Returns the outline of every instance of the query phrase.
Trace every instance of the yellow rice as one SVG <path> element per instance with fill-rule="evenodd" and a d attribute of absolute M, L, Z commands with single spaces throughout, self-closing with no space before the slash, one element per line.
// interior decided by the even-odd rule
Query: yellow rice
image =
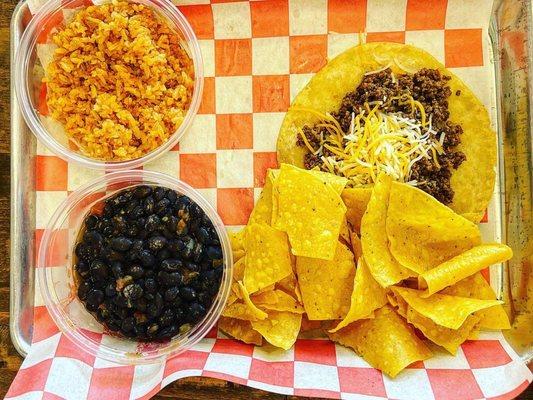
<path fill-rule="evenodd" d="M 92 158 L 114 161 L 138 158 L 153 150 L 165 142 L 181 124 L 190 104 L 194 80 L 193 62 L 181 45 L 179 35 L 169 27 L 167 23 L 150 8 L 142 5 L 116 0 L 108 4 L 88 7 L 78 12 L 71 21 L 53 35 L 52 40 L 58 47 L 55 51 L 53 61 L 47 66 L 45 81 L 47 85 L 47 104 L 52 118 L 62 123 L 68 136 L 79 148 L 82 153 Z"/>

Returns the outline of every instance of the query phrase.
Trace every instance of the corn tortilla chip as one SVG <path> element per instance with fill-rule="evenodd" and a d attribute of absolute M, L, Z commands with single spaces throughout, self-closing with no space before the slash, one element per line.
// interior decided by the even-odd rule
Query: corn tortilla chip
<path fill-rule="evenodd" d="M 270 225 L 272 218 L 272 202 L 273 182 L 275 179 L 275 174 L 273 170 L 269 169 L 266 175 L 265 184 L 263 188 L 260 196 L 249 218 L 248 225 L 255 223 Z"/>
<path fill-rule="evenodd" d="M 327 320 L 342 319 L 346 314 L 350 307 L 350 296 L 353 290 L 353 283 L 355 272 L 355 265 L 353 255 L 349 248 L 342 243 L 338 242 L 334 258 L 330 261 L 323 260 L 315 258 L 297 257 L 296 267 L 299 285 L 305 310 L 310 320 Z"/>
<path fill-rule="evenodd" d="M 289 248 L 286 234 L 268 226 L 263 224 L 252 224 L 247 227 L 245 238 L 245 247 L 246 253 L 245 257 L 244 284 L 250 294 L 277 282 L 284 278 L 292 272 L 291 260 L 289 254 Z"/>
<path fill-rule="evenodd" d="M 452 286 L 446 288 L 439 293 L 443 294 L 474 298 L 486 300 L 492 300 L 496 299 L 496 294 L 480 272 L 475 274 L 458 282 Z M 480 320 L 478 326 L 479 328 L 495 330 L 510 329 L 511 327 L 508 316 L 502 305 L 497 305 L 474 313 L 480 316 Z"/>
<path fill-rule="evenodd" d="M 252 327 L 262 335 L 268 342 L 277 347 L 287 350 L 293 346 L 297 338 L 301 325 L 302 315 L 286 312 L 270 311 L 268 314 L 268 318 L 264 320 L 252 322 Z"/>
<path fill-rule="evenodd" d="M 290 295 L 280 290 L 273 290 L 275 291 L 267 292 L 263 293 L 261 297 L 255 296 L 252 299 L 255 305 L 264 310 L 283 311 L 301 314 L 305 313 L 302 305 L 294 298 Z"/>
<path fill-rule="evenodd" d="M 262 345 L 262 338 L 261 334 L 253 329 L 251 323 L 248 321 L 224 317 L 221 317 L 218 322 L 218 327 L 223 331 L 229 335 L 237 339 L 249 344 Z"/>
<path fill-rule="evenodd" d="M 361 240 L 359 236 L 355 231 L 351 230 L 350 231 L 350 241 L 355 258 L 356 259 L 358 259 L 362 257 L 363 253 L 362 254 L 362 249 Z"/>
<path fill-rule="evenodd" d="M 420 289 L 426 289 L 425 295 L 428 296 L 456 283 L 465 278 L 478 272 L 484 268 L 493 264 L 504 262 L 512 257 L 512 250 L 508 246 L 501 244 L 482 244 L 466 251 L 421 274 L 418 278 Z"/>
<path fill-rule="evenodd" d="M 391 178 L 385 175 L 381 175 L 374 187 L 365 213 L 361 222 L 361 240 L 363 255 L 371 273 L 376 280 L 381 286 L 386 287 L 393 285 L 414 274 L 410 271 L 400 265 L 394 258 L 389 250 L 385 224 L 391 184 Z"/>
<path fill-rule="evenodd" d="M 450 329 L 438 325 L 429 318 L 425 317 L 410 307 L 408 306 L 406 314 L 407 321 L 422 332 L 424 336 L 436 344 L 444 348 L 454 356 L 458 348 L 464 341 L 468 339 L 470 335 L 481 318 L 475 313 L 467 317 L 464 323 L 457 329 Z"/>
<path fill-rule="evenodd" d="M 346 216 L 347 220 L 354 228 L 358 232 L 360 232 L 362 218 L 366 210 L 372 192 L 372 188 L 347 188 L 342 191 L 341 197 L 347 208 Z"/>
<path fill-rule="evenodd" d="M 287 232 L 291 246 L 291 250 L 294 255 L 332 260 L 346 209 L 340 197 L 330 185 L 322 181 L 305 170 L 298 169 L 282 164 L 279 176 L 274 187 L 273 198 L 277 196 L 278 209 L 277 216 L 273 225 L 276 229 Z"/>
<path fill-rule="evenodd" d="M 391 288 L 394 294 L 402 298 L 416 311 L 441 326 L 452 329 L 459 329 L 470 314 L 502 303 L 501 301 L 493 300 L 485 300 L 475 299 L 439 294 L 435 294 L 427 298 L 423 297 L 423 291 L 395 286 Z"/>
<path fill-rule="evenodd" d="M 250 307 L 248 304 L 238 301 L 226 306 L 222 313 L 222 316 L 236 319 L 250 321 L 254 321 L 261 320 L 267 318 L 267 314 L 263 311 L 254 306 Z"/>
<path fill-rule="evenodd" d="M 243 243 L 244 235 L 244 229 L 239 230 L 241 231 L 233 232 L 229 232 L 229 235 L 231 247 L 233 252 L 239 251 L 240 250 L 244 250 L 244 241 Z"/>
<path fill-rule="evenodd" d="M 358 262 L 351 299 L 350 309 L 345 317 L 331 332 L 335 332 L 345 327 L 351 323 L 358 320 L 367 318 L 373 314 L 374 310 L 379 309 L 387 303 L 386 290 L 379 285 L 374 279 L 370 273 L 364 259 L 360 258 Z"/>
<path fill-rule="evenodd" d="M 405 368 L 416 361 L 424 360 L 431 357 L 432 353 L 422 340 L 417 337 L 413 329 L 389 306 L 385 306 L 375 312 L 375 318 L 358 321 L 351 324 L 337 332 L 328 334 L 332 340 L 353 349 L 371 365 L 375 368 L 379 369 L 393 378 Z"/>
<path fill-rule="evenodd" d="M 473 223 L 462 217 L 423 191 L 408 184 L 392 182 L 390 192 L 389 203 L 386 215 L 386 230 L 390 245 L 390 251 L 396 260 L 405 267 L 420 274 L 450 259 L 479 244 L 481 240 L 479 228 Z"/>
<path fill-rule="evenodd" d="M 258 309 L 252 301 L 251 302 L 250 296 L 246 288 L 243 283 L 239 280 L 238 285 L 240 290 L 241 296 L 244 301 L 244 302 L 257 318 L 258 320 L 262 320 L 266 317 L 266 313 L 262 312 L 264 311 Z"/>
<path fill-rule="evenodd" d="M 245 251 L 243 250 L 236 250 L 232 252 L 233 258 L 234 263 L 242 259 L 245 255 Z"/>
<path fill-rule="evenodd" d="M 301 292 L 299 287 L 298 282 L 294 273 L 291 274 L 275 284 L 276 288 L 277 288 L 296 298 L 300 304 L 302 300 Z M 297 263 L 295 261 L 294 265 Z"/>
<path fill-rule="evenodd" d="M 342 223 L 339 237 L 340 241 L 341 240 L 346 244 L 350 245 L 350 230 L 347 222 L 345 217 Z"/>
<path fill-rule="evenodd" d="M 245 260 L 243 257 L 234 263 L 233 268 L 233 279 L 235 282 L 243 280 L 244 276 L 245 262 Z"/>
<path fill-rule="evenodd" d="M 284 168 L 299 171 L 303 171 L 319 179 L 324 183 L 329 185 L 340 195 L 343 191 L 349 179 L 327 172 L 321 171 L 317 168 L 308 170 L 300 168 L 290 164 L 285 164 Z"/>

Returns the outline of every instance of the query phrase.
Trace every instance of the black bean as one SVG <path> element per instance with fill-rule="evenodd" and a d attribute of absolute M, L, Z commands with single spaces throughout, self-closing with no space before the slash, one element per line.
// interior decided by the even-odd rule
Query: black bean
<path fill-rule="evenodd" d="M 178 194 L 173 190 L 168 190 L 166 193 L 166 198 L 173 204 L 175 203 L 178 198 Z"/>
<path fill-rule="evenodd" d="M 192 285 L 197 281 L 200 274 L 199 273 L 199 272 L 192 271 L 186 270 L 188 271 L 184 271 L 183 276 L 183 283 L 186 285 Z"/>
<path fill-rule="evenodd" d="M 173 215 L 171 215 L 165 223 L 166 226 L 171 232 L 175 232 L 177 228 L 177 224 L 179 220 L 178 218 Z"/>
<path fill-rule="evenodd" d="M 182 261 L 178 259 L 167 259 L 163 261 L 162 261 L 160 266 L 163 271 L 170 272 L 174 272 L 179 270 L 183 265 Z"/>
<path fill-rule="evenodd" d="M 142 265 L 149 268 L 153 267 L 156 261 L 155 257 L 147 250 L 144 250 L 139 253 L 139 258 L 140 260 Z"/>
<path fill-rule="evenodd" d="M 114 304 L 120 308 L 127 308 L 128 306 L 128 302 L 126 298 L 121 294 L 118 295 L 113 298 L 113 300 Z"/>
<path fill-rule="evenodd" d="M 126 332 L 132 331 L 133 330 L 135 325 L 135 321 L 134 317 L 127 317 L 122 321 L 121 328 Z"/>
<path fill-rule="evenodd" d="M 97 280 L 106 280 L 108 276 L 108 268 L 106 264 L 100 260 L 94 260 L 91 264 L 90 268 L 91 276 L 95 278 Z"/>
<path fill-rule="evenodd" d="M 114 250 L 123 252 L 126 251 L 131 248 L 131 247 L 133 243 L 131 239 L 124 237 L 118 236 L 120 237 L 112 238 L 110 241 L 110 245 Z"/>
<path fill-rule="evenodd" d="M 168 199 L 164 198 L 163 198 L 156 203 L 154 207 L 154 212 L 160 216 L 162 216 L 166 214 L 170 205 L 170 201 Z"/>
<path fill-rule="evenodd" d="M 130 250 L 132 251 L 139 252 L 143 249 L 143 241 L 138 239 L 136 239 L 132 241 L 132 246 Z"/>
<path fill-rule="evenodd" d="M 183 239 L 184 245 L 185 243 L 185 248 L 182 250 L 181 255 L 185 260 L 191 259 L 195 245 L 195 241 L 189 236 L 185 236 Z"/>
<path fill-rule="evenodd" d="M 81 301 L 86 300 L 87 296 L 89 292 L 92 288 L 92 286 L 89 281 L 84 281 L 79 284 L 77 294 Z"/>
<path fill-rule="evenodd" d="M 175 316 L 173 311 L 172 310 L 167 308 L 163 312 L 159 318 L 159 324 L 163 327 L 165 327 L 171 325 L 174 321 Z"/>
<path fill-rule="evenodd" d="M 208 243 L 210 239 L 210 235 L 208 231 L 205 227 L 201 227 L 197 230 L 196 234 L 196 238 L 199 242 L 203 244 L 207 244 Z"/>
<path fill-rule="evenodd" d="M 101 254 L 102 258 L 103 258 L 111 262 L 114 261 L 123 261 L 124 259 L 124 254 L 121 253 L 109 247 L 102 249 Z"/>
<path fill-rule="evenodd" d="M 111 204 L 107 204 L 104 206 L 103 215 L 103 216 L 107 218 L 111 218 L 112 217 L 114 213 L 113 207 Z"/>
<path fill-rule="evenodd" d="M 145 291 L 149 293 L 155 293 L 157 289 L 157 284 L 154 278 L 149 278 L 145 280 Z"/>
<path fill-rule="evenodd" d="M 130 225 L 127 229 L 125 233 L 127 236 L 131 238 L 135 238 L 139 233 L 139 229 L 138 227 L 134 225 Z"/>
<path fill-rule="evenodd" d="M 164 299 L 166 302 L 170 302 L 174 301 L 177 297 L 179 293 L 179 288 L 174 286 L 166 290 L 164 295 Z"/>
<path fill-rule="evenodd" d="M 169 258 L 171 258 L 172 255 L 170 251 L 166 249 L 163 249 L 157 253 L 157 260 L 161 261 L 165 260 Z"/>
<path fill-rule="evenodd" d="M 153 232 L 157 230 L 161 226 L 161 222 L 160 218 L 157 215 L 153 214 L 149 216 L 148 216 L 146 220 L 145 227 L 146 231 L 151 232 Z"/>
<path fill-rule="evenodd" d="M 208 246 L 206 250 L 206 254 L 209 259 L 213 260 L 217 259 L 221 259 L 223 256 L 221 247 L 217 246 Z"/>
<path fill-rule="evenodd" d="M 200 268 L 198 264 L 188 261 L 184 263 L 185 268 L 189 270 L 190 271 L 196 272 L 200 271 Z"/>
<path fill-rule="evenodd" d="M 127 230 L 128 226 L 126 219 L 123 216 L 119 215 L 113 217 L 110 225 L 113 229 L 114 234 L 119 234 L 124 232 Z"/>
<path fill-rule="evenodd" d="M 198 295 L 198 300 L 206 309 L 210 307 L 212 303 L 213 299 L 211 294 L 207 292 L 200 292 Z"/>
<path fill-rule="evenodd" d="M 93 289 L 87 293 L 86 300 L 87 304 L 92 306 L 96 308 L 103 302 L 104 298 L 104 294 L 101 290 Z"/>
<path fill-rule="evenodd" d="M 143 295 L 143 290 L 139 284 L 131 284 L 123 288 L 123 294 L 126 299 L 131 302 L 141 298 Z"/>
<path fill-rule="evenodd" d="M 107 328 L 112 331 L 118 331 L 120 330 L 121 322 L 118 320 L 108 320 L 106 323 Z"/>
<path fill-rule="evenodd" d="M 194 247 L 192 253 L 192 258 L 194 262 L 198 262 L 201 260 L 204 253 L 204 248 L 202 244 L 197 242 Z"/>
<path fill-rule="evenodd" d="M 127 214 L 128 218 L 133 220 L 139 218 L 144 215 L 144 210 L 142 206 L 139 205 L 134 208 Z"/>
<path fill-rule="evenodd" d="M 136 187 L 133 192 L 135 197 L 141 199 L 141 198 L 145 198 L 151 194 L 152 192 L 152 187 L 151 187 L 147 185 L 142 185 Z"/>
<path fill-rule="evenodd" d="M 182 277 L 181 273 L 177 272 L 168 273 L 165 271 L 160 271 L 157 276 L 158 277 L 158 281 L 161 285 L 166 286 L 173 286 L 180 285 L 182 282 Z"/>
<path fill-rule="evenodd" d="M 144 297 L 137 300 L 133 303 L 133 305 L 137 311 L 141 312 L 145 312 L 148 304 L 145 298 Z"/>
<path fill-rule="evenodd" d="M 193 322 L 197 321 L 203 317 L 206 313 L 206 310 L 204 306 L 196 302 L 194 302 L 189 305 L 187 312 L 188 311 L 187 315 L 190 321 Z"/>
<path fill-rule="evenodd" d="M 157 336 L 161 339 L 169 339 L 176 335 L 178 333 L 178 329 L 176 325 L 171 325 L 169 326 L 164 328 L 160 330 Z"/>
<path fill-rule="evenodd" d="M 76 246 L 75 253 L 78 258 L 85 262 L 89 263 L 97 257 L 97 250 L 90 246 L 85 243 L 81 242 Z"/>
<path fill-rule="evenodd" d="M 110 263 L 112 275 L 117 279 L 122 278 L 124 275 L 121 262 L 116 261 L 114 261 Z"/>
<path fill-rule="evenodd" d="M 168 250 L 177 255 L 178 254 L 182 252 L 185 247 L 185 245 L 183 241 L 179 239 L 175 240 L 173 240 L 169 242 L 167 246 Z"/>
<path fill-rule="evenodd" d="M 134 264 L 129 267 L 127 271 L 128 271 L 128 275 L 132 276 L 133 279 L 138 279 L 144 276 L 144 270 L 141 266 L 137 265 Z"/>
<path fill-rule="evenodd" d="M 88 230 L 92 230 L 97 228 L 99 221 L 99 220 L 98 216 L 94 215 L 89 215 L 85 220 L 85 225 Z"/>
<path fill-rule="evenodd" d="M 114 234 L 114 230 L 112 226 L 106 226 L 102 229 L 102 233 L 105 237 L 109 237 Z"/>
<path fill-rule="evenodd" d="M 80 260 L 75 266 L 75 269 L 78 274 L 82 277 L 85 278 L 89 275 L 90 271 L 89 265 L 86 263 Z"/>
<path fill-rule="evenodd" d="M 105 295 L 110 298 L 111 298 L 117 295 L 116 289 L 114 284 L 110 283 L 112 284 L 108 284 L 105 289 Z"/>
<path fill-rule="evenodd" d="M 183 196 L 179 197 L 176 203 L 177 209 L 186 210 L 191 204 L 191 199 L 186 196 Z"/>
<path fill-rule="evenodd" d="M 153 303 L 152 303 L 148 305 L 147 309 L 146 313 L 147 312 L 148 317 L 153 318 L 154 318 L 158 317 L 161 313 L 161 308 L 156 305 Z"/>
<path fill-rule="evenodd" d="M 167 239 L 161 236 L 154 236 L 148 239 L 148 248 L 155 253 L 156 252 L 162 249 L 166 246 L 167 242 Z"/>
<path fill-rule="evenodd" d="M 191 302 L 196 300 L 197 296 L 196 292 L 193 288 L 186 286 L 185 287 L 181 287 L 179 290 L 180 297 L 185 300 Z"/>
<path fill-rule="evenodd" d="M 143 208 L 145 214 L 148 215 L 153 213 L 154 205 L 155 207 L 155 202 L 153 197 L 150 196 L 144 199 L 142 204 Z"/>

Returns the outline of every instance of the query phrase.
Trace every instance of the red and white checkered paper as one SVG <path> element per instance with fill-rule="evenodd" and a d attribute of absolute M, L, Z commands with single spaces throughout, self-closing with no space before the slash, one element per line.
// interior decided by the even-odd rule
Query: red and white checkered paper
<path fill-rule="evenodd" d="M 275 143 L 279 127 L 292 99 L 327 61 L 344 50 L 358 43 L 358 32 L 366 32 L 366 41 L 392 41 L 413 44 L 429 51 L 468 84 L 484 103 L 495 121 L 494 72 L 489 53 L 488 26 L 492 2 L 481 0 L 361 0 L 199 1 L 180 1 L 179 8 L 189 20 L 199 38 L 206 74 L 203 101 L 194 123 L 177 148 L 144 167 L 176 176 L 197 188 L 217 209 L 225 224 L 231 227 L 245 224 L 263 184 L 266 169 L 276 166 Z M 215 329 L 191 350 L 162 364 L 135 366 L 118 365 L 93 357 L 77 348 L 55 327 L 36 289 L 33 345 L 7 395 L 8 399 L 147 399 L 174 380 L 189 376 L 210 376 L 282 394 L 351 399 L 511 399 L 526 389 L 533 375 L 499 333 L 482 333 L 478 340 L 465 342 L 455 357 L 440 352 L 428 361 L 415 363 L 393 379 L 372 368 L 352 351 L 326 340 L 298 340 L 292 349 L 283 352 L 269 346 L 255 347 L 227 338 Z M 59 202 L 80 185 L 103 173 L 67 164 L 39 145 L 36 161 L 36 247 L 49 218 Z M 485 239 L 500 241 L 499 196 L 494 197 L 481 226 Z M 109 337 L 95 334 L 104 344 Z M 30 0 L 34 9 L 41 0 Z"/>

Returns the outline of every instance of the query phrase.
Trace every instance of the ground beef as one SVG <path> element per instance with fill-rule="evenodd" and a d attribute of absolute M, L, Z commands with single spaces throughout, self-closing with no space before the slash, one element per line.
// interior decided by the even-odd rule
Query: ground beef
<path fill-rule="evenodd" d="M 443 145 L 444 154 L 437 156 L 438 166 L 433 160 L 423 159 L 414 164 L 409 178 L 420 182 L 418 187 L 431 195 L 444 204 L 450 204 L 453 200 L 454 193 L 449 181 L 453 170 L 458 168 L 466 158 L 464 154 L 455 148 L 461 141 L 462 127 L 449 121 L 448 98 L 452 93 L 447 83 L 451 78 L 441 74 L 440 70 L 423 68 L 414 74 L 401 74 L 394 79 L 390 69 L 365 76 L 355 90 L 345 95 L 338 110 L 331 114 L 339 123 L 344 132 L 348 132 L 350 128 L 352 113 L 358 114 L 365 107 L 365 103 L 371 103 L 380 101 L 386 104 L 381 111 L 408 114 L 412 112 L 410 105 L 401 105 L 397 100 L 389 101 L 393 98 L 399 98 L 408 94 L 423 105 L 427 116 L 431 115 L 434 131 L 446 133 Z M 326 137 L 329 133 L 326 128 L 317 126 L 304 126 L 303 133 L 313 148 L 318 149 L 320 142 L 320 137 Z M 317 155 L 309 153 L 304 156 L 305 167 L 309 169 L 322 166 L 321 155 L 330 155 L 324 153 Z M 304 141 L 298 137 L 297 145 L 305 147 Z M 458 96 L 462 93 L 458 90 L 454 95 Z M 419 119 L 420 115 L 414 114 L 415 118 Z"/>

